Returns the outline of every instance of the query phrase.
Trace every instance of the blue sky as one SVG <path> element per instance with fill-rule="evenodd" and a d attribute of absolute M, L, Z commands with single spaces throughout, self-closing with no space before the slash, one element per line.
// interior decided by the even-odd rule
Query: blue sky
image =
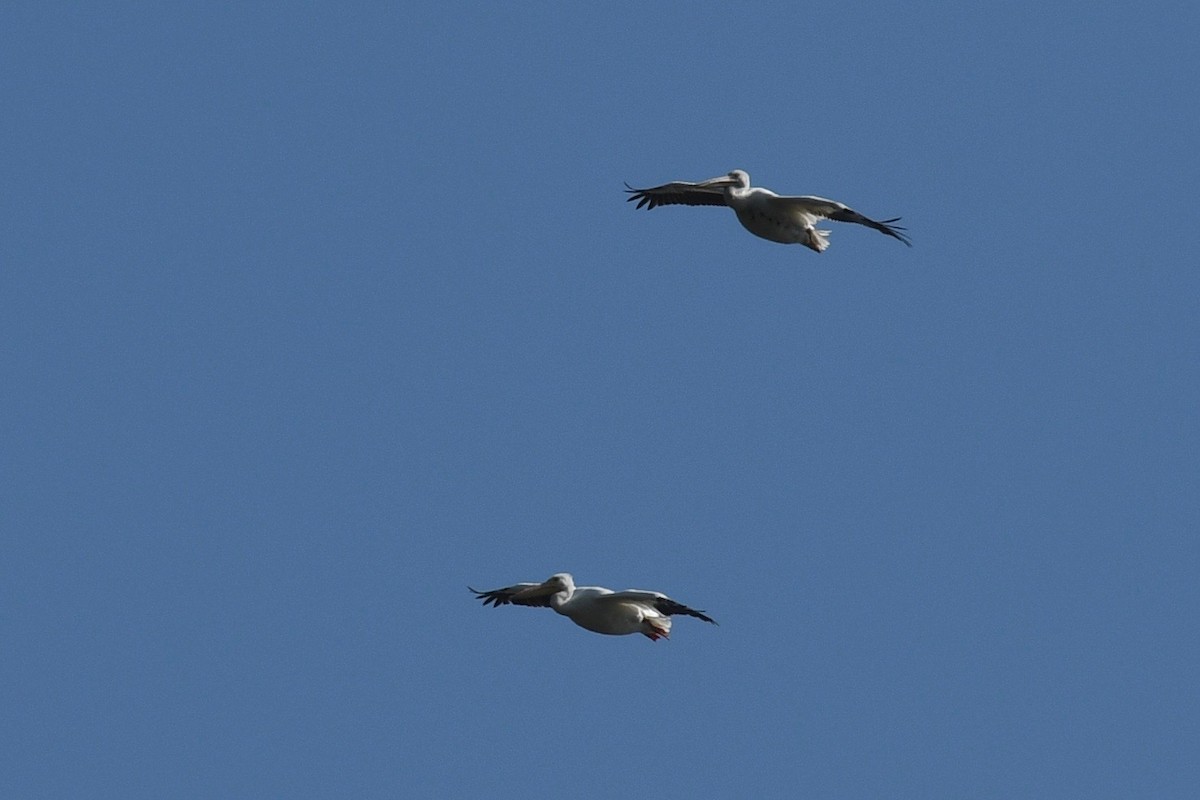
<path fill-rule="evenodd" d="M 1196 665 L 1200 500 L 1200 253 L 1193 221 L 1200 175 L 1200 13 L 1193 4 L 837 4 L 818 7 L 536 4 L 440 4 L 20 5 L 0 10 L 2 217 L 0 291 L 3 557 L 0 561 L 0 793 L 8 797 L 612 797 L 1192 797 L 1200 777 Z M 781 193 L 832 196 L 875 218 L 903 215 L 916 247 L 836 222 L 826 254 L 752 238 L 724 208 L 633 210 L 621 186 L 706 178 L 736 168 Z M 481 608 L 467 592 L 564 571 L 584 584 L 660 589 L 715 616 L 719 628 L 680 618 L 668 643 L 592 635 L 545 610 Z"/>

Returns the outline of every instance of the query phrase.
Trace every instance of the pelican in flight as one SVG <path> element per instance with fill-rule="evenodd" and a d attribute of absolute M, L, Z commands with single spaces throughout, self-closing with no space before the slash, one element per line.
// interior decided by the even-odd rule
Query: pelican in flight
<path fill-rule="evenodd" d="M 628 201 L 637 201 L 637 208 L 653 209 L 658 206 L 675 204 L 728 206 L 733 209 L 742 225 L 754 235 L 782 244 L 800 243 L 820 254 L 829 246 L 829 231 L 816 229 L 815 225 L 822 219 L 855 223 L 871 227 L 912 247 L 904 228 L 893 224 L 901 218 L 876 221 L 862 215 L 839 202 L 815 196 L 782 196 L 763 188 L 751 187 L 748 172 L 738 169 L 727 174 L 696 183 L 678 181 L 643 189 L 635 189 L 627 184 Z"/>
<path fill-rule="evenodd" d="M 468 587 L 485 606 L 497 607 L 508 604 L 548 607 L 586 629 L 600 634 L 617 635 L 640 633 L 655 641 L 661 638 L 668 640 L 672 622 L 671 615 L 684 614 L 715 624 L 714 620 L 701 611 L 690 608 L 658 592 L 639 590 L 627 590 L 616 592 L 606 588 L 590 586 L 577 587 L 569 573 L 557 573 L 541 583 L 521 583 L 489 591 L 479 591 Z"/>

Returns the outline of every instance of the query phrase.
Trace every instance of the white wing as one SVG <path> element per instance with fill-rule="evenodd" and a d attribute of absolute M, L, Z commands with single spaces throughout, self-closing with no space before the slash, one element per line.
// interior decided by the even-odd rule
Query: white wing
<path fill-rule="evenodd" d="M 701 611 L 693 609 L 675 601 L 661 593 L 643 590 L 625 590 L 600 596 L 595 599 L 600 602 L 611 602 L 632 601 L 649 605 L 667 616 L 678 614 L 692 616 L 710 623 L 716 624 L 714 620 Z"/>
<path fill-rule="evenodd" d="M 893 237 L 911 247 L 911 242 L 905 233 L 905 228 L 892 224 L 900 220 L 900 217 L 879 221 L 873 220 L 851 209 L 843 203 L 815 196 L 778 196 L 775 201 L 813 215 L 836 221 L 851 222 L 867 226 Z"/>

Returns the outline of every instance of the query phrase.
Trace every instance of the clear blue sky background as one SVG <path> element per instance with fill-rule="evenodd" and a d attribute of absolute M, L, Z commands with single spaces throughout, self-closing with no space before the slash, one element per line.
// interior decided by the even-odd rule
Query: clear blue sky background
<path fill-rule="evenodd" d="M 829 4 L 407 4 L 8 4 L 0 14 L 0 170 L 1 525 L 0 794 L 10 798 L 961 797 L 1194 797 L 1200 778 L 1197 615 L 1200 508 L 1199 12 L 1195 3 Z M 840 223 L 825 255 L 752 238 L 724 208 L 633 210 L 621 186 L 705 178 L 739 167 L 780 193 L 829 195 L 875 217 L 903 216 L 916 247 Z M 563 569 L 583 583 L 659 589 L 714 615 L 719 628 L 680 618 L 670 643 L 592 635 L 543 609 L 483 609 L 465 590 L 540 579 Z"/>

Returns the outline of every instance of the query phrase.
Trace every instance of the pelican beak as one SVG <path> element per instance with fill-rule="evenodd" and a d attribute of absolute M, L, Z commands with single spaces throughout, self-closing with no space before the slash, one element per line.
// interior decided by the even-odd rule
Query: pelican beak
<path fill-rule="evenodd" d="M 554 594 L 561 590 L 557 583 L 550 581 L 546 581 L 541 584 L 526 588 L 511 595 L 515 599 L 521 599 L 534 598 Z"/>
<path fill-rule="evenodd" d="M 695 185 L 699 187 L 712 188 L 722 188 L 735 185 L 738 182 L 727 175 L 722 175 L 702 181 Z"/>

